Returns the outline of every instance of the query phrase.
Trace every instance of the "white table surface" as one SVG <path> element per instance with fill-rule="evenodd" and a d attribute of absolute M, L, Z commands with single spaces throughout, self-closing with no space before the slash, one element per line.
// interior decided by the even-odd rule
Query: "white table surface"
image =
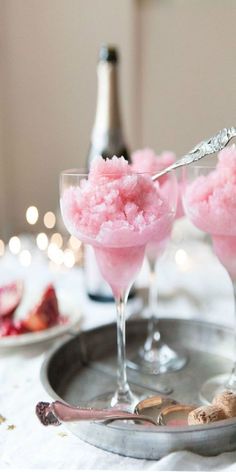
<path fill-rule="evenodd" d="M 202 457 L 186 451 L 175 452 L 158 461 L 138 460 L 109 453 L 83 442 L 66 430 L 64 426 L 58 428 L 42 427 L 34 413 L 35 405 L 39 400 L 50 401 L 51 399 L 43 389 L 39 376 L 40 368 L 49 348 L 57 341 L 5 351 L 0 351 L 0 414 L 7 419 L 0 426 L 0 469 L 26 469 L 137 470 L 236 470 L 236 452 L 225 453 L 215 457 Z M 167 255 L 160 261 L 158 275 L 160 298 L 160 311 L 163 316 L 170 315 L 195 318 L 199 317 L 217 322 L 233 325 L 234 317 L 232 288 L 227 274 L 212 254 L 210 248 L 199 240 L 196 244 L 175 242 Z M 36 260 L 29 269 L 23 269 L 11 258 L 7 261 L 5 257 L 0 263 L 0 283 L 16 276 L 22 276 L 29 287 L 37 286 L 38 292 L 50 280 L 54 282 L 57 289 L 67 290 L 72 294 L 75 305 L 82 306 L 83 318 L 81 329 L 85 329 L 115 320 L 114 308 L 110 305 L 102 305 L 89 302 L 84 294 L 83 276 L 80 269 L 74 269 L 68 272 L 50 271 L 41 260 Z M 188 264 L 177 266 L 174 260 L 176 249 L 183 247 L 189 256 Z M 138 280 L 138 286 L 146 283 L 146 271 L 145 266 Z M 227 315 L 222 319 L 222 308 Z"/>

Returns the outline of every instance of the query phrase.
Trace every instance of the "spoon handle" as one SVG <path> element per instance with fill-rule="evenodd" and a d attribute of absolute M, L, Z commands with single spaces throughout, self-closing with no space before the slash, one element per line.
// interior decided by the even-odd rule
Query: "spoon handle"
<path fill-rule="evenodd" d="M 179 167 L 187 165 L 199 160 L 207 155 L 217 152 L 221 151 L 228 143 L 232 138 L 236 136 L 236 130 L 235 126 L 230 128 L 225 128 L 219 131 L 217 134 L 206 140 L 201 142 L 185 155 L 174 163 L 156 174 L 152 176 L 152 180 L 154 181 L 163 175 Z"/>
<path fill-rule="evenodd" d="M 146 421 L 155 425 L 157 425 L 154 419 L 147 416 L 131 413 L 117 409 L 103 409 L 85 408 L 75 407 L 67 404 L 60 401 L 56 401 L 51 403 L 39 402 L 36 407 L 36 413 L 39 419 L 44 426 L 51 425 L 58 426 L 63 422 L 86 421 L 100 421 L 123 420 L 127 420 Z"/>

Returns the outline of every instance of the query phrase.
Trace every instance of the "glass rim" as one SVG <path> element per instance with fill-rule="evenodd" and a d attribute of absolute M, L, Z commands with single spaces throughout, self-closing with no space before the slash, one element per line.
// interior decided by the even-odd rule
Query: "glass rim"
<path fill-rule="evenodd" d="M 79 177 L 79 176 L 83 177 L 87 177 L 91 174 L 88 170 L 81 168 L 73 168 L 69 169 L 61 170 L 60 175 L 61 177 L 66 176 L 70 176 Z M 132 174 L 123 174 L 119 176 L 119 178 L 132 175 L 146 175 L 151 177 L 165 169 L 159 169 L 153 172 L 143 171 L 136 171 L 131 168 L 132 170 Z M 113 172 L 102 173 L 103 176 L 108 176 L 117 175 L 117 172 Z M 175 174 L 175 169 L 172 170 L 165 174 L 166 176 Z"/>
<path fill-rule="evenodd" d="M 89 175 L 89 171 L 83 168 L 69 168 L 71 169 L 66 169 L 61 171 L 60 174 L 60 176 L 77 176 L 82 175 L 80 176 L 85 176 L 85 177 Z"/>

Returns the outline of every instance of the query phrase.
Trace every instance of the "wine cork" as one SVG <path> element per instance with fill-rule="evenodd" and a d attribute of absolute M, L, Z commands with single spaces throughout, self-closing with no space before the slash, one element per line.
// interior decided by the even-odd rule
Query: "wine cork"
<path fill-rule="evenodd" d="M 207 424 L 221 420 L 226 419 L 226 416 L 222 408 L 217 407 L 219 406 L 214 405 L 211 405 L 207 406 L 202 406 L 190 412 L 188 416 L 188 425 L 194 425 Z"/>
<path fill-rule="evenodd" d="M 236 393 L 227 390 L 215 396 L 213 400 L 212 404 L 222 409 L 224 412 L 227 418 L 234 417 L 236 416 Z"/>

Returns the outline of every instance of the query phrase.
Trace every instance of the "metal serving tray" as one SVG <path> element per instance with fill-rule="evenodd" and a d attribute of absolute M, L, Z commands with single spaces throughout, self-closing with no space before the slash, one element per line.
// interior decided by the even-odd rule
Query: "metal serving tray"
<path fill-rule="evenodd" d="M 87 422 L 67 423 L 68 429 L 80 438 L 89 443 L 106 450 L 135 458 L 157 459 L 171 452 L 185 449 L 204 455 L 213 455 L 236 449 L 236 418 L 201 426 L 177 427 L 163 426 L 159 427 L 119 422 L 115 422 L 108 424 Z M 88 400 L 107 391 L 115 390 L 116 360 L 116 324 L 111 324 L 78 334 L 56 347 L 48 356 L 42 367 L 41 374 L 42 383 L 52 398 L 64 400 L 75 405 L 82 405 L 87 404 Z M 185 368 L 178 372 L 155 376 L 139 374 L 135 371 L 128 370 L 128 377 L 133 390 L 140 383 L 147 387 L 146 396 L 151 396 L 159 394 L 155 391 L 161 383 L 173 388 L 171 396 L 182 403 L 200 403 L 198 393 L 203 382 L 210 377 L 230 371 L 232 365 L 234 341 L 233 330 L 205 322 L 177 319 L 161 319 L 159 325 L 163 338 L 173 346 L 181 346 L 186 350 L 189 360 Z M 144 341 L 147 325 L 147 320 L 134 320 L 127 322 L 127 357 L 131 358 L 139 345 Z"/>

